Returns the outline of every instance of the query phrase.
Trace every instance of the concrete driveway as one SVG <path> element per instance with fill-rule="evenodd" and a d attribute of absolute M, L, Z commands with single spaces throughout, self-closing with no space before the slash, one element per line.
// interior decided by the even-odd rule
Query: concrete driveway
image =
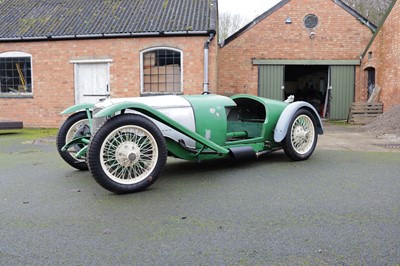
<path fill-rule="evenodd" d="M 378 137 L 368 132 L 363 131 L 360 126 L 352 125 L 336 125 L 325 122 L 324 127 L 325 133 L 319 137 L 318 148 L 321 149 L 338 150 L 361 151 L 377 151 L 400 152 L 400 131 L 398 135 L 383 135 Z"/>
<path fill-rule="evenodd" d="M 229 160 L 194 163 L 171 159 L 161 177 L 151 188 L 141 193 L 119 196 L 102 189 L 87 172 L 74 170 L 59 158 L 53 143 L 44 140 L 24 144 L 16 139 L 11 140 L 6 136 L 0 136 L 0 265 L 361 265 L 395 265 L 400 263 L 400 180 L 400 153 L 377 150 L 371 151 L 373 143 L 368 142 L 353 148 L 353 140 L 345 144 L 339 139 L 332 139 L 334 134 L 346 134 L 348 141 L 354 132 L 342 132 L 327 129 L 327 133 L 321 137 L 316 151 L 308 161 L 292 163 L 281 151 L 257 160 L 237 163 Z"/>

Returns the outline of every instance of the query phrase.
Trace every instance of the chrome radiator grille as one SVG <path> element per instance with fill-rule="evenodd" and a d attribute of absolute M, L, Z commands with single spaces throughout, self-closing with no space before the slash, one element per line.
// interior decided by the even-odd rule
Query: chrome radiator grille
<path fill-rule="evenodd" d="M 92 114 L 93 114 L 92 127 L 92 136 L 96 133 L 101 126 L 106 122 L 107 118 L 107 117 L 94 118 L 95 113 L 96 114 L 104 108 L 94 108 Z"/>

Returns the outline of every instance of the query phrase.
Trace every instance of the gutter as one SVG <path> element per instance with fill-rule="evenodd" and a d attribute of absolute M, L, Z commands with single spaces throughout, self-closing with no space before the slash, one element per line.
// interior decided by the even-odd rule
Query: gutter
<path fill-rule="evenodd" d="M 166 32 L 163 31 L 159 32 L 152 32 L 132 33 L 134 32 L 126 33 L 112 33 L 90 34 L 86 34 L 64 35 L 55 35 L 26 37 L 20 36 L 22 37 L 0 37 L 0 42 L 6 42 L 27 41 L 33 41 L 56 40 L 65 40 L 88 39 L 111 38 L 141 37 L 148 37 L 171 36 L 184 36 L 190 35 L 194 36 L 207 35 L 210 31 L 186 31 Z"/>

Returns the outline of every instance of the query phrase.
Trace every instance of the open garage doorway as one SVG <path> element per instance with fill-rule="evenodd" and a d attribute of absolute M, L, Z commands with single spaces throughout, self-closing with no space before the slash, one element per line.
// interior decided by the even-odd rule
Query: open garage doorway
<path fill-rule="evenodd" d="M 295 101 L 304 101 L 308 102 L 315 107 L 315 108 L 319 113 L 321 117 L 326 116 L 328 109 L 329 98 L 327 94 L 329 86 L 329 65 L 286 65 L 284 69 L 284 99 L 294 94 L 295 98 Z"/>
<path fill-rule="evenodd" d="M 279 100 L 283 100 L 291 95 L 295 95 L 295 101 L 303 100 L 312 104 L 317 110 L 323 118 L 342 120 L 347 119 L 350 106 L 354 100 L 355 88 L 355 74 L 356 66 L 361 63 L 357 60 L 273 60 L 254 60 L 253 63 L 258 66 L 258 95 L 262 97 Z"/>

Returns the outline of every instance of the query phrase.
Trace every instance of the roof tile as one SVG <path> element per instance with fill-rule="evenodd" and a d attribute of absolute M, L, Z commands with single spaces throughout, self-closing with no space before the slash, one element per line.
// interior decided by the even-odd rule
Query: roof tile
<path fill-rule="evenodd" d="M 162 32 L 176 33 L 187 32 L 207 32 L 216 30 L 215 20 L 216 12 L 216 0 L 84 0 L 0 0 L 0 39 L 12 38 L 53 37 L 82 35 L 133 34 L 147 34 L 151 33 L 158 34 Z"/>

